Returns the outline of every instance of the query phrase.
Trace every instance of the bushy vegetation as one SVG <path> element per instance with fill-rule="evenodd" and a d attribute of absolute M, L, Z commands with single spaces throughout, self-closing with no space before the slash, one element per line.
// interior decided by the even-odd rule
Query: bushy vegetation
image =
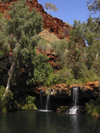
<path fill-rule="evenodd" d="M 70 70 L 66 67 L 65 67 L 61 69 L 55 73 L 49 75 L 49 76 L 44 84 L 46 86 L 50 86 L 56 84 L 68 83 L 70 81 L 74 78 L 73 75 Z"/>
<path fill-rule="evenodd" d="M 9 90 L 4 101 L 2 103 L 2 98 L 5 92 L 5 87 L 4 86 L 0 86 L 0 112 L 4 112 L 4 113 L 10 110 L 15 110 L 16 109 L 16 105 L 14 100 L 13 97 L 13 93 Z"/>
<path fill-rule="evenodd" d="M 47 43 L 46 39 L 41 38 L 37 44 L 37 47 L 42 50 L 45 51 L 47 50 Z"/>
<path fill-rule="evenodd" d="M 90 102 L 86 104 L 87 114 L 92 115 L 90 116 L 97 117 L 97 119 L 100 115 L 100 105 L 99 107 L 98 103 L 94 102 L 96 101 L 90 100 Z"/>
<path fill-rule="evenodd" d="M 40 37 L 36 35 L 42 30 L 43 25 L 42 20 L 43 20 L 41 15 L 35 10 L 37 9 L 32 9 L 30 13 L 29 10 L 29 6 L 26 6 L 26 2 L 24 1 L 19 1 L 17 2 L 12 2 L 12 3 L 9 7 L 10 9 L 8 13 L 9 14 L 11 18 L 8 20 L 5 18 L 0 14 L 0 74 L 0 78 L 2 82 L 1 84 L 5 85 L 4 93 L 2 94 L 1 103 L 6 100 L 6 98 L 11 93 L 9 93 L 11 89 L 11 85 L 19 87 L 21 85 L 25 87 L 25 86 L 29 85 L 41 85 L 45 82 L 47 77 L 54 71 L 48 62 L 48 59 L 46 55 L 40 54 L 36 54 L 36 45 L 41 43 L 43 43 L 39 41 Z"/>
<path fill-rule="evenodd" d="M 23 110 L 36 110 L 37 108 L 35 104 L 34 105 L 35 97 L 33 97 L 29 95 L 26 97 L 25 104 L 20 108 Z"/>

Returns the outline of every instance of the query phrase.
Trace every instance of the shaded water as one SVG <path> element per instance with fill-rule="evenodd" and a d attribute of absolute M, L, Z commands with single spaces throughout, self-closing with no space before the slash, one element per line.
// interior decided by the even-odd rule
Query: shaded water
<path fill-rule="evenodd" d="M 98 131 L 96 133 L 100 133 L 100 120 L 98 121 L 89 117 L 85 115 L 72 115 L 64 114 L 49 112 L 50 113 L 46 112 L 47 113 L 36 111 L 26 111 L 24 112 L 17 112 L 4 114 L 0 114 L 0 133 L 95 133 L 96 125 L 97 125 L 97 129 Z M 91 129 L 91 132 L 87 132 L 90 131 Z"/>

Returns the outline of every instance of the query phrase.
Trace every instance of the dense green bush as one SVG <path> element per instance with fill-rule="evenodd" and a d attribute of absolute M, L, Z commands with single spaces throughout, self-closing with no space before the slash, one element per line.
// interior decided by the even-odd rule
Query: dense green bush
<path fill-rule="evenodd" d="M 35 97 L 33 97 L 29 95 L 26 97 L 26 101 L 24 105 L 23 107 L 22 105 L 22 110 L 36 110 L 37 108 L 34 102 L 35 101 Z"/>
<path fill-rule="evenodd" d="M 7 94 L 5 99 L 3 100 L 5 101 L 2 101 L 2 97 L 3 97 L 5 91 L 5 87 L 3 86 L 1 86 L 0 89 L 0 111 L 3 112 L 8 112 L 6 111 L 14 109 L 15 106 L 14 105 L 13 93 L 9 90 Z"/>
<path fill-rule="evenodd" d="M 66 66 L 67 61 L 67 57 L 68 49 L 67 51 L 68 40 L 66 39 L 65 39 L 61 40 L 62 41 L 52 43 L 52 49 L 54 50 L 55 54 L 57 57 L 57 64 L 59 68 L 61 68 L 65 66 Z"/>
<path fill-rule="evenodd" d="M 40 54 L 34 56 L 33 65 L 32 67 L 34 68 L 31 68 L 28 72 L 29 74 L 27 82 L 26 80 L 28 86 L 29 83 L 30 84 L 34 84 L 41 85 L 46 81 L 48 76 L 52 73 L 53 73 L 53 71 L 52 66 L 48 63 L 48 59 L 47 56 L 40 53 Z M 33 70 L 31 71 L 30 72 L 31 69 Z"/>
<path fill-rule="evenodd" d="M 66 67 L 62 68 L 64 69 L 61 69 L 55 73 L 54 73 L 49 76 L 44 84 L 46 86 L 48 86 L 56 84 L 67 83 L 67 81 L 72 80 L 73 79 L 73 75 L 70 70 Z"/>
<path fill-rule="evenodd" d="M 99 117 L 100 115 L 100 107 L 97 103 L 96 105 L 96 102 L 92 100 L 91 99 L 89 103 L 86 103 L 87 114 L 88 114 L 94 117 Z"/>

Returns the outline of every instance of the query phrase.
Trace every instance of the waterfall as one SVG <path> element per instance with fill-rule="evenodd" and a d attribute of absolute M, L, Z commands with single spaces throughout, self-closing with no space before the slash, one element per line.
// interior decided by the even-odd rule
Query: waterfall
<path fill-rule="evenodd" d="M 72 95 L 73 93 L 73 107 L 69 109 L 68 113 L 71 114 L 77 114 L 78 108 L 77 103 L 78 105 L 78 87 L 74 87 L 72 93 L 73 91 Z"/>
<path fill-rule="evenodd" d="M 49 97 L 50 97 L 48 93 L 46 101 L 46 108 L 44 109 L 49 110 Z"/>
<path fill-rule="evenodd" d="M 73 90 L 73 100 L 74 106 L 77 106 L 78 100 L 78 87 L 74 87 Z"/>
<path fill-rule="evenodd" d="M 48 89 L 47 92 L 47 93 L 46 97 L 47 95 L 46 100 L 45 109 L 42 109 L 42 108 L 38 111 L 45 112 L 51 112 L 51 110 L 49 110 L 49 106 L 50 96 L 50 91 L 52 90 Z M 40 96 L 41 108 L 43 104 L 42 103 L 42 91 L 40 91 Z"/>
<path fill-rule="evenodd" d="M 43 106 L 42 103 L 42 88 L 40 91 L 40 104 L 41 110 Z"/>

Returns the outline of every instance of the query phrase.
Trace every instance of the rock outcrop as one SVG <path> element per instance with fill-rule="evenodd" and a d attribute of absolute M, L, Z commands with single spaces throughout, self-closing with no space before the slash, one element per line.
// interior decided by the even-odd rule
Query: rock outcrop
<path fill-rule="evenodd" d="M 89 82 L 84 85 L 72 85 L 70 86 L 66 84 L 58 84 L 51 87 L 46 87 L 40 86 L 42 87 L 36 87 L 32 89 L 33 94 L 36 96 L 37 96 L 38 102 L 37 102 L 39 106 L 40 100 L 40 96 L 42 96 L 42 98 L 44 105 L 45 105 L 46 100 L 48 94 L 50 98 L 50 104 L 51 102 L 50 107 L 51 105 L 50 109 L 60 112 L 62 109 L 62 112 L 67 110 L 72 106 L 73 100 L 73 87 L 77 87 L 79 88 L 78 95 L 78 106 L 82 107 L 81 108 L 81 112 L 84 111 L 85 104 L 89 102 L 91 98 L 95 100 L 94 93 L 96 91 L 99 89 L 99 82 L 97 81 L 95 82 Z M 26 90 L 29 91 L 29 89 Z"/>
<path fill-rule="evenodd" d="M 59 100 L 63 99 L 66 99 L 66 102 L 64 102 L 70 104 L 68 103 L 72 102 L 72 90 L 74 87 L 78 87 L 79 89 L 79 95 L 78 93 L 79 97 L 79 103 L 77 103 L 81 106 L 83 106 L 88 102 L 89 102 L 90 99 L 94 99 L 95 101 L 95 95 L 94 97 L 95 91 L 96 93 L 99 89 L 99 82 L 97 81 L 93 82 L 89 82 L 84 85 L 72 85 L 70 86 L 66 84 L 58 84 L 48 88 L 49 87 L 39 87 L 35 88 L 34 92 L 35 91 L 36 94 L 36 90 L 39 95 L 41 89 L 42 91 L 43 96 L 46 96 L 49 88 L 49 95 L 55 99 L 55 98 L 57 99 L 61 99 Z"/>
<path fill-rule="evenodd" d="M 52 32 L 56 34 L 58 38 L 62 39 L 65 38 L 69 38 L 69 33 L 70 29 L 69 25 L 65 24 L 61 19 L 54 17 L 53 17 L 45 11 L 44 10 L 43 6 L 40 4 L 39 4 L 37 0 L 28 0 L 26 1 L 28 6 L 30 6 L 30 11 L 32 8 L 36 8 L 39 13 L 40 11 L 41 16 L 42 14 L 43 20 L 43 24 L 44 22 L 43 29 L 46 29 L 50 32 Z M 6 13 L 4 12 L 9 10 L 8 8 L 12 1 L 13 3 L 13 1 L 16 2 L 19 0 L 9 0 L 9 2 L 3 3 L 5 2 L 0 2 L 0 12 L 4 13 Z M 8 14 L 7 17 L 9 18 Z"/>
<path fill-rule="evenodd" d="M 58 93 L 64 93 L 69 94 L 71 90 L 71 88 L 75 87 L 79 87 L 81 89 L 79 90 L 85 91 L 90 90 L 91 91 L 95 90 L 94 91 L 99 89 L 99 81 L 94 81 L 96 82 L 89 82 L 84 85 L 72 85 L 62 84 L 58 84 L 51 87 L 50 86 L 51 90 L 56 90 L 60 92 Z M 38 90 L 43 89 L 41 90 L 45 91 L 49 88 L 45 87 L 40 88 L 42 87 L 38 88 Z"/>

